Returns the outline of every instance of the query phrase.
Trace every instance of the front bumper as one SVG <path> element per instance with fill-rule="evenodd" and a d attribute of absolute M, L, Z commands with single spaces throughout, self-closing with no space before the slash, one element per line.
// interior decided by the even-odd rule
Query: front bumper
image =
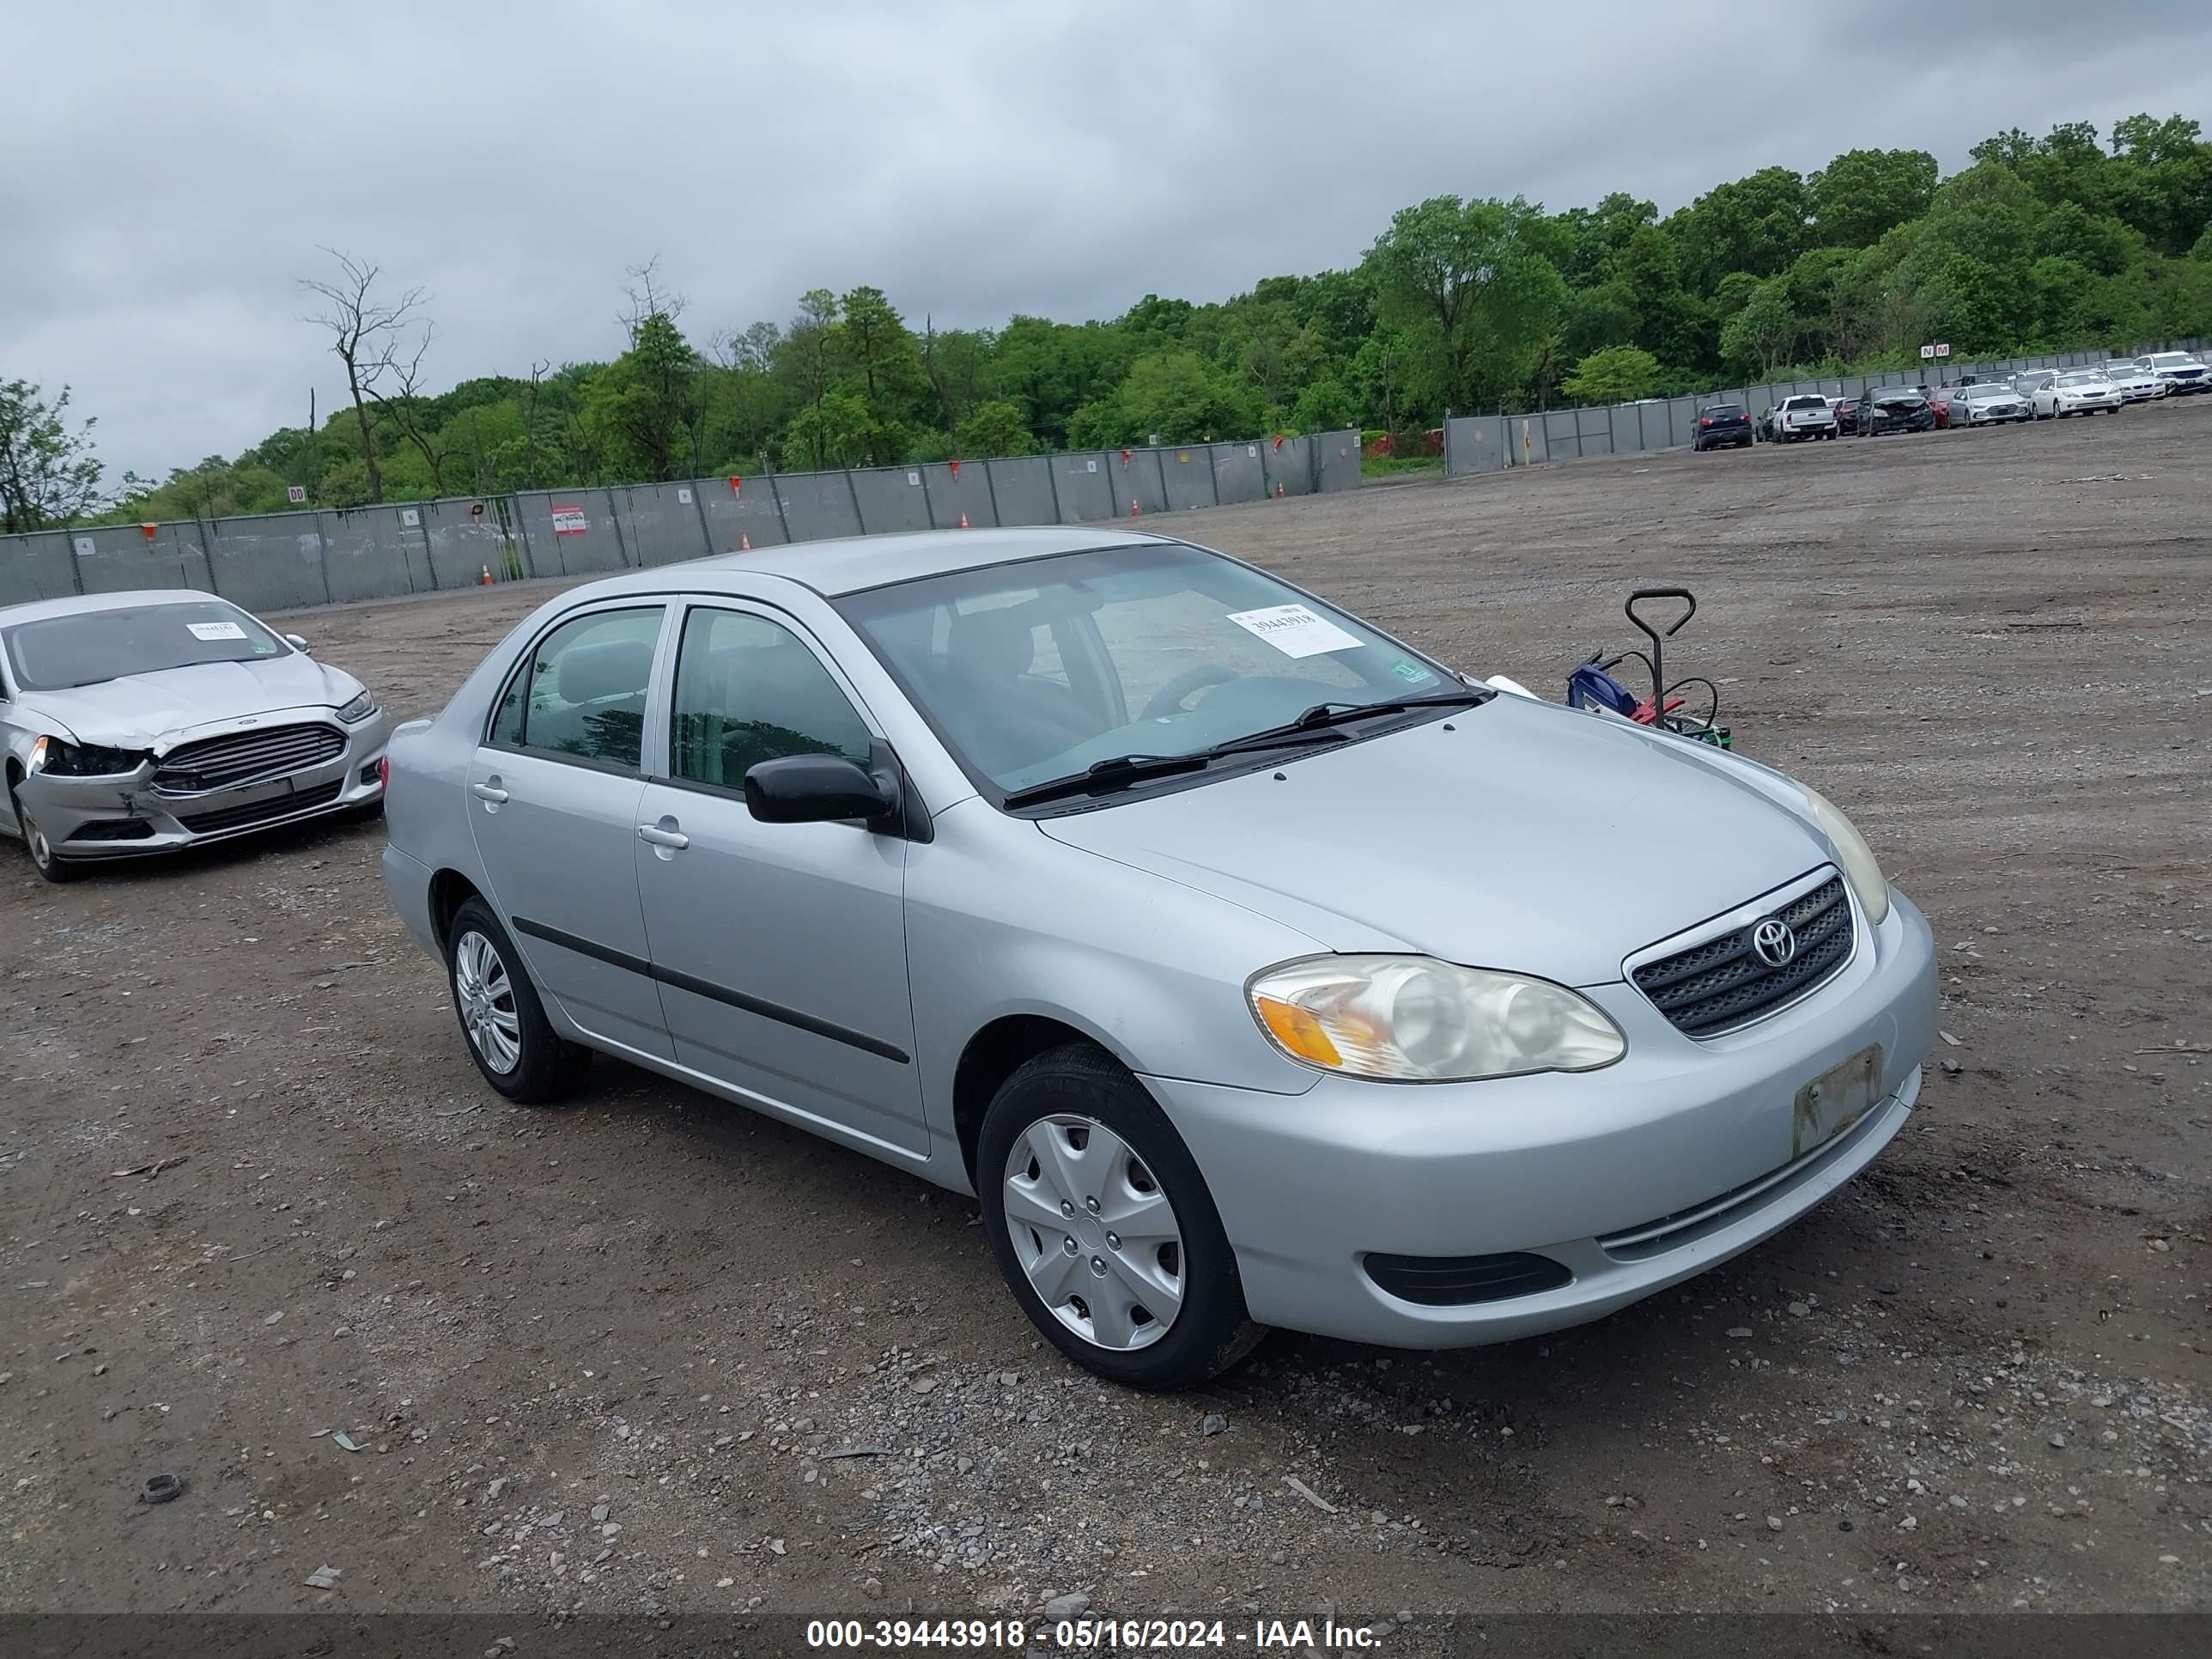
<path fill-rule="evenodd" d="M 81 778 L 39 771 L 18 785 L 19 798 L 60 856 L 72 861 L 137 857 L 216 842 L 370 804 L 380 799 L 384 787 L 378 764 L 384 754 L 393 721 L 381 708 L 358 726 L 344 726 L 327 708 L 273 713 L 257 717 L 268 724 L 325 723 L 344 734 L 345 745 L 334 757 L 299 771 L 189 794 L 156 789 L 151 762 L 130 775 Z"/>
<path fill-rule="evenodd" d="M 1265 1323 L 1350 1340 L 1419 1349 L 1474 1346 L 1536 1334 L 1595 1319 L 1726 1260 L 1786 1226 L 1864 1167 L 1904 1125 L 1919 1096 L 1922 1057 L 1934 1037 L 1936 978 L 1927 921 L 1900 896 L 1880 928 L 1866 927 L 1849 963 L 1802 1002 L 1736 1033 L 1700 1042 L 1682 1036 L 1626 982 L 1586 988 L 1627 1035 L 1627 1057 L 1604 1071 L 1456 1085 L 1391 1085 L 1330 1075 L 1295 1097 L 1155 1077 L 1146 1079 L 1203 1170 L 1237 1261 L 1251 1316 Z M 1571 1276 L 1558 1288 L 1474 1304 L 1437 1306 L 1406 1301 L 1378 1286 L 1364 1264 L 1370 1254 L 1457 1259 L 1526 1252 L 1549 1258 Z M 1792 1161 L 1792 1106 L 1799 1089 L 1875 1042 L 1884 1060 L 1876 1103 L 1840 1136 Z"/>

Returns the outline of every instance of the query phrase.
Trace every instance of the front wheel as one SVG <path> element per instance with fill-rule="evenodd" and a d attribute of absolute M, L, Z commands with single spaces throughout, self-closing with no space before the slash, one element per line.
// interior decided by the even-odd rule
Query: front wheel
<path fill-rule="evenodd" d="M 27 849 L 40 876 L 46 880 L 60 885 L 75 880 L 82 872 L 80 866 L 59 855 L 47 836 L 26 812 L 13 781 L 9 784 L 9 805 Z"/>
<path fill-rule="evenodd" d="M 975 1170 L 986 1230 L 1001 1273 L 1031 1322 L 1066 1357 L 1098 1376 L 1132 1387 L 1172 1390 L 1201 1382 L 1243 1358 L 1264 1332 L 1248 1317 L 1236 1261 L 1201 1174 L 1173 1127 L 1142 1085 L 1100 1049 L 1078 1043 L 1044 1053 L 1023 1064 L 998 1091 L 981 1126 Z"/>
<path fill-rule="evenodd" d="M 459 908 L 447 935 L 447 957 L 453 1000 L 471 1056 L 486 1081 L 502 1096 L 521 1103 L 541 1103 L 556 1099 L 573 1087 L 591 1061 L 591 1051 L 559 1037 L 548 1021 L 540 1000 L 506 930 L 480 899 L 470 898 Z"/>

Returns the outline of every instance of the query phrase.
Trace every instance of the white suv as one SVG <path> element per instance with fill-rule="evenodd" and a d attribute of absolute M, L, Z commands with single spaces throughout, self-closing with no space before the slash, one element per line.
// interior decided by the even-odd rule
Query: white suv
<path fill-rule="evenodd" d="M 2134 361 L 2133 366 L 2148 370 L 2165 382 L 2170 393 L 2191 393 L 2212 389 L 2212 373 L 2197 358 L 2179 350 L 2151 353 Z"/>

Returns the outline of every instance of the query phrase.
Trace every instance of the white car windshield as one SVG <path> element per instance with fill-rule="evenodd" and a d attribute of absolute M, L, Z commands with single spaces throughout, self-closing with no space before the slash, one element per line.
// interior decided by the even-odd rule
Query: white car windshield
<path fill-rule="evenodd" d="M 1827 407 L 1827 401 L 1824 397 L 1800 395 L 1789 398 L 1784 405 L 1785 411 L 1804 410 L 1820 410 Z"/>
<path fill-rule="evenodd" d="M 2191 368 L 2202 367 L 2197 361 L 2185 353 L 2175 352 L 2153 354 L 2149 361 L 2154 368 Z"/>
<path fill-rule="evenodd" d="M 2100 373 L 2085 372 L 2059 376 L 2056 384 L 2062 387 L 2095 387 L 2108 385 L 2107 378 Z"/>
<path fill-rule="evenodd" d="M 1457 678 L 1352 618 L 1234 561 L 1181 545 L 1138 544 L 981 568 L 870 590 L 836 603 L 963 764 L 1008 793 L 1126 756 L 1181 757 L 1296 720 L 1318 705 L 1370 705 L 1466 690 Z"/>
<path fill-rule="evenodd" d="M 258 659 L 285 654 L 290 648 L 251 617 L 226 602 L 212 599 L 88 611 L 17 623 L 0 634 L 16 686 L 25 691 L 57 690 L 183 667 Z"/>

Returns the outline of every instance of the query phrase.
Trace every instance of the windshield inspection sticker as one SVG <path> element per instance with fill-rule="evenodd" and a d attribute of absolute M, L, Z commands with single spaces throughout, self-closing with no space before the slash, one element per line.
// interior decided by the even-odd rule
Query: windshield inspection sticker
<path fill-rule="evenodd" d="M 186 626 L 195 638 L 204 641 L 244 641 L 246 637 L 242 629 L 234 622 L 220 621 L 187 623 Z"/>
<path fill-rule="evenodd" d="M 1432 672 L 1407 659 L 1400 659 L 1392 665 L 1392 672 L 1410 684 L 1419 685 L 1431 683 L 1437 678 Z"/>
<path fill-rule="evenodd" d="M 1360 647 L 1361 641 L 1299 603 L 1229 614 L 1227 619 L 1291 658 L 1299 658 Z"/>

